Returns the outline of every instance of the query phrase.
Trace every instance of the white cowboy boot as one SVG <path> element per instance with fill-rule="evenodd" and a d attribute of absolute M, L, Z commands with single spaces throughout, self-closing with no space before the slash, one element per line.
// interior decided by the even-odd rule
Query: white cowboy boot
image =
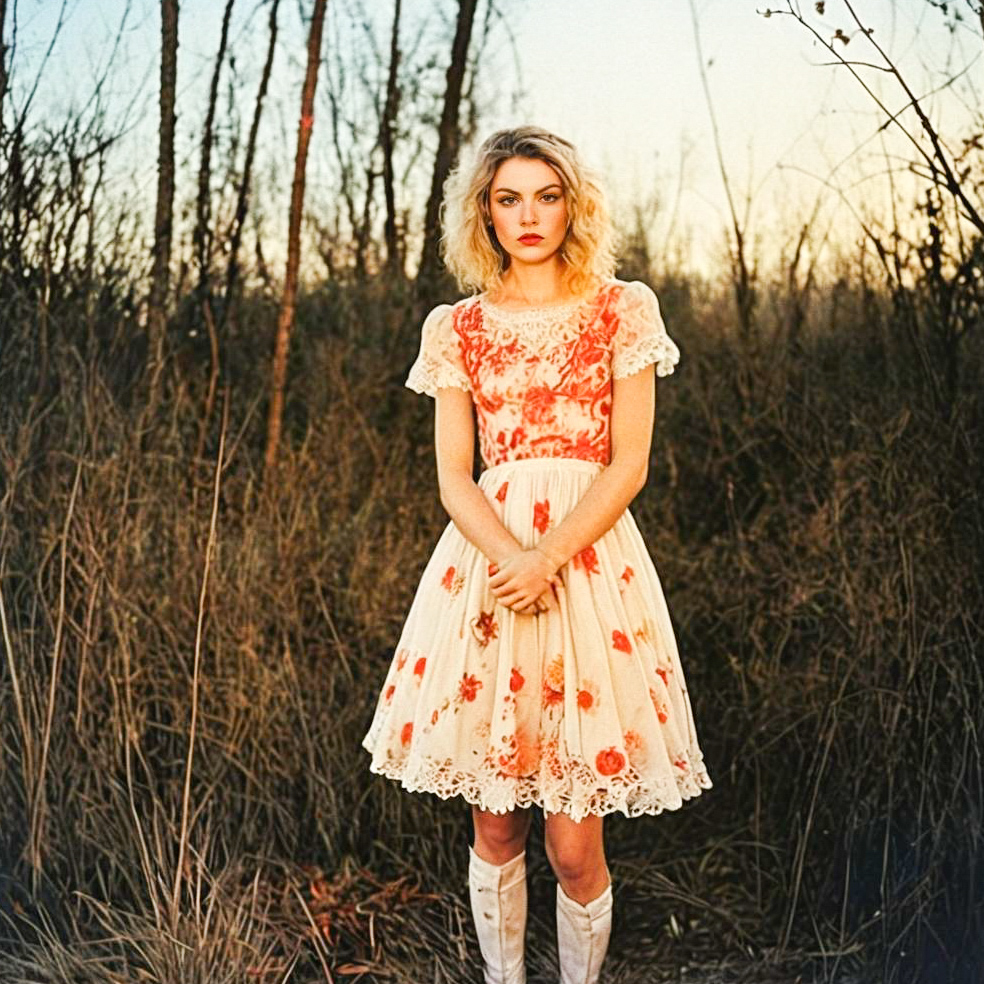
<path fill-rule="evenodd" d="M 561 984 L 596 984 L 608 946 L 611 929 L 613 900 L 611 882 L 603 893 L 583 906 L 568 897 L 558 882 L 556 900 L 556 912 Z"/>
<path fill-rule="evenodd" d="M 497 866 L 482 860 L 470 846 L 470 856 L 468 877 L 471 906 L 480 948 L 484 961 L 484 984 L 526 984 L 524 948 L 527 907 L 527 893 L 525 851 L 504 864 Z"/>

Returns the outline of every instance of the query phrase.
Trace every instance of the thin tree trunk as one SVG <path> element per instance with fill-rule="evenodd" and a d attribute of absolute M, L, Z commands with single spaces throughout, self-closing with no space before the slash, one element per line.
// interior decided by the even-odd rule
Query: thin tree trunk
<path fill-rule="evenodd" d="M 401 0 L 394 0 L 394 10 L 391 37 L 389 69 L 380 138 L 383 157 L 383 169 L 382 174 L 386 213 L 384 228 L 387 270 L 394 275 L 403 271 L 403 259 L 399 251 L 394 183 L 393 160 L 394 129 L 399 105 L 398 71 L 400 58 L 399 37 L 399 28 L 401 12 Z"/>
<path fill-rule="evenodd" d="M 213 132 L 221 70 L 224 62 L 232 11 L 235 0 L 227 0 L 222 21 L 219 44 L 211 81 L 207 111 L 204 123 L 199 172 L 198 193 L 196 207 L 196 221 L 193 237 L 193 243 L 198 269 L 198 295 L 203 299 L 207 293 L 211 255 L 211 241 L 209 225 L 211 211 L 210 206 L 211 157 L 213 141 Z"/>
<path fill-rule="evenodd" d="M 320 60 L 326 0 L 314 0 L 307 55 L 307 69 L 303 90 L 290 209 L 288 236 L 288 252 L 284 287 L 277 328 L 272 369 L 271 392 L 265 459 L 266 474 L 271 472 L 275 463 L 281 435 L 287 360 L 290 335 L 293 326 L 300 255 L 300 233 L 303 208 L 307 154 L 313 125 L 313 108 Z"/>
<path fill-rule="evenodd" d="M 267 91 L 272 70 L 277 36 L 277 17 L 280 0 L 272 0 L 269 21 L 269 37 L 267 53 L 256 101 L 247 144 L 242 179 L 240 183 L 235 214 L 230 239 L 230 253 L 226 276 L 225 307 L 227 317 L 238 275 L 238 259 L 241 246 L 243 230 L 248 208 L 251 177 L 263 105 Z"/>
<path fill-rule="evenodd" d="M 3 108 L 8 84 L 7 55 L 8 47 L 6 41 L 6 18 L 7 0 L 0 0 L 0 135 L 3 135 Z"/>
<path fill-rule="evenodd" d="M 468 51 L 477 3 L 477 0 L 459 0 L 459 7 L 450 63 L 447 70 L 445 98 L 439 130 L 437 151 L 430 194 L 427 203 L 424 226 L 424 238 L 418 277 L 421 295 L 426 297 L 432 287 L 440 266 L 439 247 L 439 212 L 444 185 L 457 157 L 459 141 L 458 116 Z"/>
<path fill-rule="evenodd" d="M 164 354 L 164 342 L 169 283 L 175 178 L 174 152 L 176 73 L 178 34 L 178 0 L 161 0 L 161 55 L 158 178 L 152 277 L 148 322 L 150 347 L 150 385 L 146 417 L 151 420 L 158 401 Z"/>

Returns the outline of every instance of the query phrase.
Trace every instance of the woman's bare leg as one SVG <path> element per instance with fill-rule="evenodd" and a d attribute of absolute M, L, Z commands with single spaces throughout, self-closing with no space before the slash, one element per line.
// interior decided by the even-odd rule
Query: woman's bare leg
<path fill-rule="evenodd" d="M 531 811 L 527 809 L 517 809 L 504 814 L 495 814 L 473 806 L 472 811 L 475 833 L 475 841 L 474 850 L 482 859 L 492 864 L 500 865 L 515 857 L 524 850 L 531 822 Z"/>
<path fill-rule="evenodd" d="M 578 822 L 563 814 L 547 814 L 545 818 L 545 842 L 547 857 L 558 880 L 567 896 L 583 905 L 598 897 L 610 883 L 610 877 L 605 858 L 603 839 L 603 817 L 591 815 Z"/>
<path fill-rule="evenodd" d="M 530 824 L 530 810 L 524 809 L 498 815 L 473 807 L 475 846 L 470 849 L 469 872 L 469 894 L 476 932 L 484 965 L 483 972 L 485 984 L 526 984 L 524 955 L 527 912 L 527 895 L 525 846 Z"/>
<path fill-rule="evenodd" d="M 592 815 L 577 823 L 564 815 L 548 815 L 545 819 L 545 836 L 548 859 L 558 879 L 556 906 L 558 946 L 561 984 L 597 984 L 610 939 L 613 901 L 611 882 L 604 855 L 602 818 Z"/>

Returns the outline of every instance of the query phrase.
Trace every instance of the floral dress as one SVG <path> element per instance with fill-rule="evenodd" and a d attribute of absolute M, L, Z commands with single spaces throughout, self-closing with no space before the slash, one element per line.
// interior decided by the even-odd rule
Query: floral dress
<path fill-rule="evenodd" d="M 371 771 L 399 780 L 408 790 L 456 796 L 495 813 L 531 805 L 578 819 L 618 811 L 630 816 L 677 808 L 709 786 L 670 619 L 656 570 L 628 509 L 607 533 L 559 568 L 558 605 L 541 615 L 519 614 L 498 603 L 489 588 L 489 560 L 449 522 L 427 563 L 388 671 L 364 746 L 371 754 Z M 483 470 L 477 482 L 503 524 L 527 549 L 571 511 L 609 460 L 612 382 L 654 363 L 659 376 L 671 374 L 680 354 L 665 330 L 655 294 L 643 283 L 611 280 L 588 300 L 518 311 L 494 306 L 480 295 L 433 309 L 424 323 L 420 350 L 405 385 L 433 397 L 442 386 L 466 389 L 473 395 Z"/>

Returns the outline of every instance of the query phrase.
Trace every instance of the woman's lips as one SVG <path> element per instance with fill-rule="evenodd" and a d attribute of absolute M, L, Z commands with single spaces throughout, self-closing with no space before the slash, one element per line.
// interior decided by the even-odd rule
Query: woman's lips
<path fill-rule="evenodd" d="M 519 241 L 525 244 L 535 244 L 540 242 L 545 237 L 535 234 L 528 234 L 518 238 Z"/>

